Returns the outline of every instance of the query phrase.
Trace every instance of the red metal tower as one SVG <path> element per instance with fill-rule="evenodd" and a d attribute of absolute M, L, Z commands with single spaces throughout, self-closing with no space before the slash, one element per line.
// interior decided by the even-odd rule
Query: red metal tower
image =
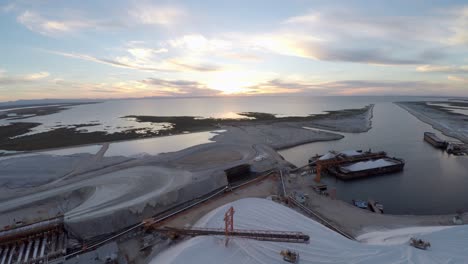
<path fill-rule="evenodd" d="M 232 233 L 234 229 L 233 217 L 235 212 L 233 207 L 231 206 L 225 214 L 224 220 L 225 222 L 225 232 L 226 240 L 225 245 L 227 248 L 230 233 Z"/>

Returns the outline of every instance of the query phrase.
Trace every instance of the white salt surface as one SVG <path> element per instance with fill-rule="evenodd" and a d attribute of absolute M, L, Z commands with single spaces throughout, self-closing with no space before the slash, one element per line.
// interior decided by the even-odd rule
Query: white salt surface
<path fill-rule="evenodd" d="M 355 150 L 344 150 L 346 151 L 342 151 L 339 153 L 347 156 L 356 156 L 364 154 L 361 152 L 359 152 Z"/>
<path fill-rule="evenodd" d="M 381 167 L 385 167 L 395 165 L 395 163 L 384 159 L 377 159 L 379 160 L 374 160 L 358 162 L 347 166 L 341 166 L 341 168 L 350 171 L 359 171 L 376 168 Z"/>
<path fill-rule="evenodd" d="M 336 156 L 332 153 L 328 152 L 328 153 L 323 155 L 323 156 L 318 159 L 320 160 L 326 160 L 334 158 Z"/>
<path fill-rule="evenodd" d="M 217 237 L 209 236 L 192 238 L 176 245 L 161 253 L 151 260 L 150 264 L 165 263 L 198 263 L 202 264 L 221 263 L 236 263 L 284 264 L 280 251 L 286 249 L 294 250 L 300 254 L 300 263 L 360 263 L 365 264 L 386 263 L 419 263 L 423 264 L 442 263 L 467 263 L 468 253 L 466 246 L 468 239 L 468 226 L 458 226 L 450 228 L 432 227 L 418 228 L 409 228 L 370 233 L 362 236 L 366 243 L 349 240 L 293 210 L 267 199 L 250 198 L 239 200 L 225 205 L 209 213 L 196 224 L 200 227 L 221 228 L 224 224 L 223 219 L 225 211 L 231 206 L 235 208 L 234 222 L 235 228 L 286 231 L 302 231 L 310 236 L 310 244 L 303 244 L 260 241 L 236 238 L 231 238 L 228 247 L 224 247 L 224 237 Z M 407 238 L 411 236 L 415 236 L 430 242 L 432 246 L 429 250 L 420 250 L 409 246 Z"/>
<path fill-rule="evenodd" d="M 356 156 L 364 154 L 355 150 L 347 150 L 339 152 L 339 154 L 342 154 L 346 156 Z M 321 160 L 326 160 L 330 159 L 335 158 L 336 155 L 334 153 L 330 152 L 327 153 L 323 155 L 323 156 L 318 159 Z"/>

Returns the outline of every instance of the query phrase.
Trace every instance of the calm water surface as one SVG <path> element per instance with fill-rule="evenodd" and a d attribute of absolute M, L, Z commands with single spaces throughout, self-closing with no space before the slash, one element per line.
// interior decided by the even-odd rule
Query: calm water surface
<path fill-rule="evenodd" d="M 375 104 L 372 128 L 369 132 L 357 134 L 343 133 L 344 139 L 336 141 L 312 143 L 281 151 L 280 152 L 285 158 L 296 165 L 304 165 L 309 157 L 317 154 L 321 154 L 331 149 L 336 150 L 359 149 L 366 150 L 370 148 L 376 151 L 385 151 L 391 156 L 402 158 L 407 162 L 402 173 L 379 176 L 347 182 L 340 181 L 333 178 L 323 177 L 324 181 L 337 190 L 337 197 L 349 202 L 353 199 L 365 199 L 372 198 L 384 204 L 386 212 L 398 214 L 434 214 L 453 213 L 457 210 L 468 210 L 468 157 L 461 157 L 451 156 L 435 148 L 423 141 L 423 132 L 431 131 L 443 138 L 454 140 L 444 136 L 440 133 L 391 102 L 379 102 Z"/>

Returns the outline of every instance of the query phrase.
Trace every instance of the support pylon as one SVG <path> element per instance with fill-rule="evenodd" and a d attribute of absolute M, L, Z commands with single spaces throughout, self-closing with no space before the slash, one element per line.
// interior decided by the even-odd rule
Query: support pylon
<path fill-rule="evenodd" d="M 225 246 L 227 247 L 229 241 L 229 237 L 230 233 L 232 233 L 234 229 L 233 217 L 235 212 L 233 207 L 231 206 L 225 214 L 224 220 L 225 222 L 225 237 L 226 235 Z"/>

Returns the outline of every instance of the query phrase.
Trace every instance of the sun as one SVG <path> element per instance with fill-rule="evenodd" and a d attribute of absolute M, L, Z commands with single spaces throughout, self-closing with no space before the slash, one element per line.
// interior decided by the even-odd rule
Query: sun
<path fill-rule="evenodd" d="M 208 85 L 210 88 L 222 91 L 223 94 L 240 94 L 245 92 L 247 87 L 254 85 L 255 82 L 252 79 L 249 73 L 244 72 L 232 71 L 228 71 L 224 72 L 220 72 L 215 74 L 212 78 L 208 80 Z"/>

